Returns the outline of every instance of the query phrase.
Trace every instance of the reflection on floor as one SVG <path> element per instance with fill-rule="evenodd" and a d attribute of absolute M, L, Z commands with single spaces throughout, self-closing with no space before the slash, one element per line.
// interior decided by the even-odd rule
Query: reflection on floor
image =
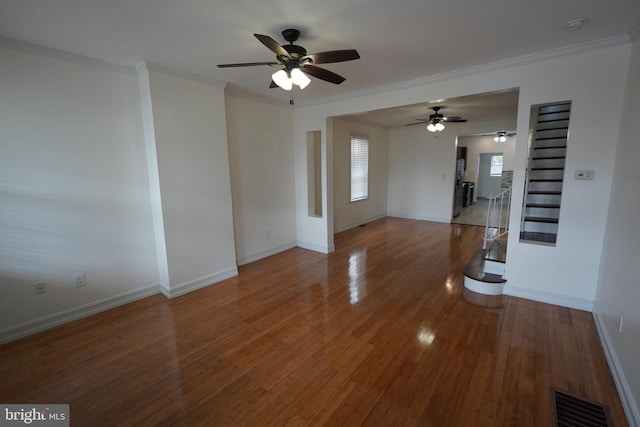
<path fill-rule="evenodd" d="M 462 209 L 462 213 L 456 217 L 452 219 L 451 223 L 460 224 L 482 226 L 486 225 L 487 208 L 489 203 L 488 199 L 481 199 L 479 198 L 476 202 L 469 206 Z"/>

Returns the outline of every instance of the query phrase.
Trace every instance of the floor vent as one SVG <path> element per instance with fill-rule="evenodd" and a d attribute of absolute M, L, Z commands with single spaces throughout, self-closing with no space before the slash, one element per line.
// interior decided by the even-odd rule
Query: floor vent
<path fill-rule="evenodd" d="M 554 404 L 555 426 L 560 427 L 611 427 L 610 416 L 608 407 L 598 403 L 583 399 L 562 391 L 554 389 Z"/>

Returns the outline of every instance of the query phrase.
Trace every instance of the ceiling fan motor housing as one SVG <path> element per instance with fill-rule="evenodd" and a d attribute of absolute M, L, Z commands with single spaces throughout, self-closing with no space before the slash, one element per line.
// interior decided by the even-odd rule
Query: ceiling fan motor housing
<path fill-rule="evenodd" d="M 292 44 L 288 44 L 290 45 L 284 45 L 282 46 L 293 58 L 306 56 L 308 54 L 307 53 L 306 49 L 300 46 Z"/>

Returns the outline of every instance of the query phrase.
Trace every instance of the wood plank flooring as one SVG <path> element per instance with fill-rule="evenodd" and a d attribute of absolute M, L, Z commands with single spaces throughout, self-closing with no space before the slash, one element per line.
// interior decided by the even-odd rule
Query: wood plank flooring
<path fill-rule="evenodd" d="M 170 301 L 158 295 L 74 322 L 0 347 L 0 403 L 69 403 L 72 426 L 233 426 L 238 425 L 275 426 L 552 426 L 552 386 L 609 406 L 616 427 L 627 425 L 590 313 L 505 296 L 487 297 L 464 290 L 462 268 L 482 243 L 483 228 L 388 218 L 335 235 L 336 253 L 325 255 L 297 248 L 239 268 L 239 276 Z"/>

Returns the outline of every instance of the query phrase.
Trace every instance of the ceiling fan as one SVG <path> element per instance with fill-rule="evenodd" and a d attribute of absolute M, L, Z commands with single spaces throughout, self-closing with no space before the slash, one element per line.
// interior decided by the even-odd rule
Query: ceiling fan
<path fill-rule="evenodd" d="M 270 62 L 260 62 L 225 64 L 217 65 L 221 68 L 255 66 L 267 65 L 272 66 L 284 66 L 278 71 L 273 73 L 270 88 L 280 87 L 286 90 L 291 90 L 294 84 L 302 89 L 308 85 L 310 81 L 307 75 L 335 84 L 341 84 L 345 78 L 331 71 L 315 66 L 315 64 L 321 64 L 341 62 L 359 59 L 360 55 L 355 49 L 337 50 L 308 54 L 304 47 L 293 44 L 300 37 L 300 31 L 296 29 L 284 29 L 281 34 L 289 44 L 281 45 L 268 35 L 253 34 L 259 41 L 276 54 L 276 61 Z"/>
<path fill-rule="evenodd" d="M 432 107 L 434 114 L 429 115 L 429 119 L 416 119 L 419 120 L 415 123 L 406 124 L 405 126 L 409 126 L 421 124 L 427 124 L 427 129 L 432 132 L 442 131 L 445 128 L 444 123 L 460 123 L 467 122 L 467 120 L 462 118 L 459 116 L 445 116 L 438 112 L 442 109 L 446 107 L 443 106 Z"/>
<path fill-rule="evenodd" d="M 516 135 L 516 133 L 515 132 L 501 131 L 497 131 L 493 139 L 494 139 L 495 142 L 505 142 L 507 141 L 507 137 L 511 137 Z"/>

